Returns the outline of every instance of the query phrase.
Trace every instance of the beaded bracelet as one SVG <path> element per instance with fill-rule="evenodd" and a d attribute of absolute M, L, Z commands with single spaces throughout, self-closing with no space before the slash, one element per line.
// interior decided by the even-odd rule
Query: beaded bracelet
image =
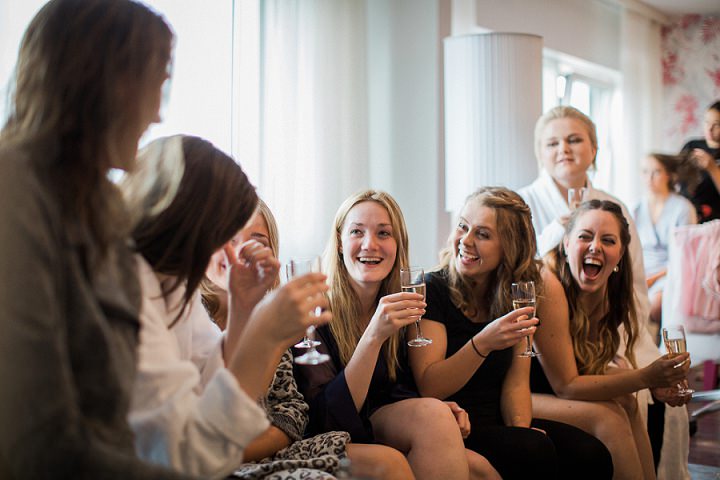
<path fill-rule="evenodd" d="M 487 355 L 483 355 L 478 349 L 474 343 L 474 337 L 471 337 L 471 344 L 476 353 L 482 358 L 487 358 Z"/>

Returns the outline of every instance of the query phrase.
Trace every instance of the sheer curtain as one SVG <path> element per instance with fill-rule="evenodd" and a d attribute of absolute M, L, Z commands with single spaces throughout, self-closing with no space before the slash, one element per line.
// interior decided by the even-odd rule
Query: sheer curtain
<path fill-rule="evenodd" d="M 622 126 L 622 139 L 619 145 L 619 159 L 614 163 L 613 174 L 613 192 L 631 207 L 641 196 L 642 190 L 639 184 L 639 165 L 644 156 L 659 146 L 662 98 L 661 37 L 660 24 L 640 14 L 624 9 L 621 20 L 621 54 L 623 119 Z"/>
<path fill-rule="evenodd" d="M 261 4 L 260 106 L 259 191 L 276 215 L 280 230 L 283 258 L 320 253 L 326 242 L 334 213 L 345 197 L 368 184 L 369 171 L 368 152 L 365 1 L 357 0 L 269 0 Z"/>

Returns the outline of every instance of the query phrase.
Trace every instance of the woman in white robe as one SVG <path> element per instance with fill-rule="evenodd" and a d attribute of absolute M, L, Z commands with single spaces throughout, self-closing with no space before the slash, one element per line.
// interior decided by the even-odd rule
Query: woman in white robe
<path fill-rule="evenodd" d="M 535 130 L 535 152 L 541 169 L 539 177 L 531 184 L 517 191 L 531 208 L 534 228 L 538 236 L 538 252 L 541 257 L 556 246 L 563 239 L 564 227 L 570 213 L 567 197 L 568 188 L 585 188 L 584 200 L 609 200 L 621 205 L 625 217 L 630 227 L 631 238 L 629 249 L 631 254 L 634 283 L 635 308 L 637 313 L 639 329 L 635 352 L 638 367 L 646 367 L 661 355 L 648 330 L 649 304 L 641 246 L 638 233 L 631 215 L 623 203 L 611 195 L 592 186 L 587 171 L 595 162 L 598 146 L 595 126 L 591 119 L 573 107 L 561 106 L 552 109 L 539 118 Z M 687 467 L 689 432 L 687 410 L 683 408 L 665 408 L 663 441 L 658 468 L 658 479 L 690 479 Z M 647 389 L 638 392 L 638 403 L 643 415 L 647 417 L 647 406 L 657 400 Z M 623 355 L 625 350 L 624 335 L 622 334 L 618 354 Z"/>

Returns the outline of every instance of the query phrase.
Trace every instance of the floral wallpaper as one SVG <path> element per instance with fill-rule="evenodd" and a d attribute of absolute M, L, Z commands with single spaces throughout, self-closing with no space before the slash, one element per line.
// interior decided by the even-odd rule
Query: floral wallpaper
<path fill-rule="evenodd" d="M 703 118 L 706 108 L 715 101 L 720 100 L 720 17 L 712 16 L 686 15 L 662 29 L 663 104 L 663 148 L 669 152 L 678 151 L 686 141 L 694 137 L 702 137 Z"/>

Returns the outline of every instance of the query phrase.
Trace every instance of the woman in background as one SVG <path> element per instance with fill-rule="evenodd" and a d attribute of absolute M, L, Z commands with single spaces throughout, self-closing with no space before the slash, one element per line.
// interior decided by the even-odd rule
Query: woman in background
<path fill-rule="evenodd" d="M 158 121 L 162 85 L 167 79 L 174 35 L 164 19 L 141 4 L 124 0 L 52 0 L 44 5 L 29 24 L 20 46 L 8 119 L 0 134 L 0 380 L 0 479 L 143 479 L 186 478 L 140 462 L 136 455 L 127 416 L 135 373 L 141 297 L 135 264 L 127 244 L 130 228 L 126 207 L 116 187 L 106 177 L 111 168 L 134 171 L 138 140 L 151 123 Z"/>
<path fill-rule="evenodd" d="M 661 317 L 662 294 L 668 259 L 668 246 L 672 229 L 677 226 L 697 223 L 696 213 L 692 203 L 682 196 L 675 193 L 681 179 L 680 175 L 684 170 L 684 158 L 654 153 L 643 159 L 642 175 L 647 187 L 647 195 L 634 209 L 633 214 L 642 246 L 645 271 L 651 305 L 650 312 L 650 320 L 659 328 Z"/>
<path fill-rule="evenodd" d="M 633 286 L 638 328 L 635 350 L 636 359 L 640 367 L 649 365 L 659 356 L 660 352 L 649 331 L 650 302 L 648 297 L 640 239 L 631 216 L 626 207 L 616 198 L 592 185 L 587 171 L 594 166 L 598 148 L 596 128 L 591 119 L 577 109 L 567 106 L 558 106 L 548 111 L 537 120 L 535 131 L 535 152 L 541 168 L 539 177 L 531 184 L 517 191 L 531 208 L 534 228 L 538 237 L 538 253 L 541 257 L 556 247 L 562 240 L 570 211 L 567 192 L 569 188 L 586 188 L 585 201 L 595 199 L 611 201 L 620 205 L 630 229 L 630 241 L 628 248 L 632 258 Z M 684 409 L 665 409 L 664 403 L 653 398 L 645 389 L 641 394 L 644 400 L 640 402 L 642 415 L 647 417 L 656 462 L 660 462 L 658 468 L 671 479 L 689 478 L 686 462 L 677 459 L 688 458 L 689 432 L 687 413 Z M 625 349 L 624 336 L 622 334 L 618 352 L 621 356 Z M 664 456 L 659 455 L 663 449 L 671 453 Z"/>
<path fill-rule="evenodd" d="M 415 321 L 424 311 L 425 304 L 420 294 L 400 292 L 400 267 L 408 265 L 408 236 L 402 212 L 394 199 L 385 192 L 367 190 L 351 196 L 338 209 L 324 256 L 324 266 L 328 274 L 330 303 L 336 321 L 317 330 L 318 339 L 323 343 L 317 348 L 331 356 L 330 362 L 315 366 L 295 366 L 298 385 L 310 405 L 310 434 L 336 430 L 348 431 L 355 442 L 378 443 L 394 447 L 406 455 L 415 477 L 421 479 L 466 479 L 470 475 L 487 476 L 492 469 L 480 455 L 465 452 L 460 429 L 449 406 L 435 399 L 419 398 L 404 360 L 404 343 L 400 329 Z M 467 422 L 467 413 L 455 410 L 462 422 Z"/>
<path fill-rule="evenodd" d="M 284 353 L 274 375 L 272 383 L 261 404 L 266 411 L 271 424 L 264 432 L 247 446 L 244 452 L 244 463 L 233 474 L 241 478 L 263 478 L 270 473 L 284 479 L 282 470 L 288 470 L 289 478 L 317 478 L 316 474 L 308 471 L 308 467 L 332 474 L 337 474 L 342 459 L 348 457 L 354 470 L 367 471 L 370 467 L 378 465 L 383 474 L 378 479 L 404 479 L 411 475 L 406 459 L 397 450 L 381 445 L 349 444 L 349 433 L 336 431 L 319 434 L 306 439 L 302 439 L 308 416 L 308 406 L 299 392 L 293 374 L 293 358 L 289 350 Z M 276 221 L 269 207 L 260 198 L 256 211 L 246 225 L 230 241 L 232 248 L 242 257 L 250 255 L 261 246 L 277 258 L 279 249 L 279 239 Z M 227 258 L 224 250 L 219 250 L 212 256 L 202 287 L 203 302 L 217 324 L 224 330 L 227 322 Z M 280 281 L 277 275 L 270 289 L 278 288 Z"/>
<path fill-rule="evenodd" d="M 512 282 L 533 281 L 541 294 L 540 262 L 535 257 L 535 240 L 529 208 L 516 193 L 502 187 L 486 187 L 478 190 L 468 197 L 461 211 L 456 229 L 450 234 L 447 246 L 441 254 L 440 270 L 426 274 L 427 304 L 425 331 L 433 341 L 431 346 L 410 350 L 411 366 L 421 394 L 455 401 L 468 411 L 472 427 L 464 445 L 487 458 L 503 479 L 519 479 L 531 475 L 540 478 L 611 478 L 612 468 L 609 453 L 597 439 L 572 426 L 533 417 L 529 383 L 530 359 L 518 355 L 526 348 L 525 337 L 535 333 L 538 319 L 527 317 L 533 314 L 532 306 L 513 311 L 510 289 Z"/>
<path fill-rule="evenodd" d="M 700 182 L 697 186 L 691 185 L 683 185 L 683 194 L 695 205 L 700 223 L 720 218 L 720 101 L 716 101 L 707 108 L 704 120 L 704 138 L 692 140 L 685 144 L 682 149 L 682 153 L 689 154 L 702 170 Z"/>
<path fill-rule="evenodd" d="M 619 205 L 610 201 L 593 200 L 583 203 L 571 214 L 562 243 L 545 257 L 548 269 L 543 272 L 546 289 L 545 299 L 539 303 L 538 312 L 544 322 L 535 337 L 541 368 L 533 368 L 533 411 L 536 415 L 572 424 L 598 437 L 612 453 L 616 479 L 655 479 L 655 473 L 651 448 L 645 423 L 638 409 L 638 399 L 632 394 L 649 387 L 657 398 L 672 405 L 682 405 L 690 399 L 677 396 L 671 387 L 683 381 L 689 367 L 687 353 L 673 358 L 661 357 L 644 368 L 638 368 L 635 355 L 638 326 L 633 299 L 632 261 L 628 247 L 630 240 L 629 226 Z M 616 354 L 623 336 L 627 347 L 622 355 Z M 669 455 L 677 456 L 677 452 L 664 452 Z"/>
<path fill-rule="evenodd" d="M 232 472 L 243 460 L 244 448 L 269 427 L 264 410 L 256 403 L 265 393 L 282 354 L 310 324 L 327 322 L 330 318 L 329 310 L 316 318 L 308 313 L 317 306 L 326 308 L 324 274 L 310 274 L 300 277 L 265 297 L 265 293 L 275 281 L 279 266 L 269 249 L 256 242 L 240 258 L 228 247 L 229 322 L 224 336 L 211 321 L 202 305 L 198 288 L 213 254 L 229 242 L 253 214 L 258 200 L 254 189 L 237 163 L 208 142 L 196 137 L 179 136 L 155 141 L 164 155 L 182 155 L 184 171 L 176 193 L 169 206 L 157 214 L 145 217 L 133 231 L 143 295 L 138 374 L 135 384 L 130 421 L 136 436 L 136 450 L 147 460 L 204 477 L 223 477 Z M 132 177 L 125 186 L 132 192 Z"/>

